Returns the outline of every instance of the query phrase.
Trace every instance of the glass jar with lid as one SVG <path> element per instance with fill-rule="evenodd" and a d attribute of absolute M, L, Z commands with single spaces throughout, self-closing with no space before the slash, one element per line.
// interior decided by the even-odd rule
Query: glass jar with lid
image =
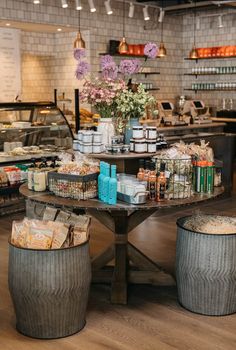
<path fill-rule="evenodd" d="M 147 148 L 146 140 L 143 138 L 139 138 L 141 139 L 136 139 L 134 143 L 134 152 L 137 153 L 145 153 Z"/>

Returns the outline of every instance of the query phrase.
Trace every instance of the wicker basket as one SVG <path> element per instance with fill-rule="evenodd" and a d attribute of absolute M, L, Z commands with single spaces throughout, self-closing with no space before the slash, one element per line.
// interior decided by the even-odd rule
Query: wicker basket
<path fill-rule="evenodd" d="M 165 199 L 181 199 L 188 198 L 193 194 L 192 187 L 192 162 L 191 158 L 172 159 L 164 158 L 155 158 L 157 174 L 160 170 L 161 163 L 165 163 L 165 173 L 167 180 L 167 189 L 165 195 Z"/>
<path fill-rule="evenodd" d="M 48 184 L 49 190 L 57 196 L 74 199 L 83 200 L 91 199 L 97 197 L 97 181 L 98 175 L 97 173 L 81 176 L 82 175 L 77 175 L 63 174 L 55 172 L 48 172 Z"/>

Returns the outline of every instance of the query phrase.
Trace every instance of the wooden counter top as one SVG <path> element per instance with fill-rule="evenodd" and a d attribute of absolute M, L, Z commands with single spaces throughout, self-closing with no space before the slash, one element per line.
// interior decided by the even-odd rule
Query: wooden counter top
<path fill-rule="evenodd" d="M 218 124 L 227 123 L 227 122 L 236 123 L 236 115 L 235 118 L 218 117 L 215 117 L 211 119 L 215 122 L 215 121 L 222 122 L 220 123 L 216 123 Z"/>

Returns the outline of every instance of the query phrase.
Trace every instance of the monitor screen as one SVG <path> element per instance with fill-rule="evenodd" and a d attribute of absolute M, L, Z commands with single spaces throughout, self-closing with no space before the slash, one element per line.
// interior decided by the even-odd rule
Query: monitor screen
<path fill-rule="evenodd" d="M 193 101 L 194 107 L 197 109 L 205 108 L 204 107 L 202 102 L 197 100 L 198 101 Z"/>
<path fill-rule="evenodd" d="M 162 109 L 165 110 L 172 110 L 173 109 L 170 102 L 161 102 Z"/>

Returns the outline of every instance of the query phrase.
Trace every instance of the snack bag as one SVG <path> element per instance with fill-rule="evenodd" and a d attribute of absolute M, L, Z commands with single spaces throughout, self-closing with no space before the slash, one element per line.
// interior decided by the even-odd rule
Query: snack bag
<path fill-rule="evenodd" d="M 44 212 L 43 219 L 45 221 L 54 221 L 56 217 L 58 210 L 56 208 L 50 207 L 46 207 Z"/>
<path fill-rule="evenodd" d="M 73 245 L 75 246 L 79 245 L 83 243 L 87 240 L 87 231 L 84 230 L 83 227 L 79 226 L 80 225 L 75 225 L 73 231 Z"/>
<path fill-rule="evenodd" d="M 58 249 L 62 247 L 67 238 L 69 232 L 69 228 L 70 228 L 68 224 L 66 224 L 59 222 L 48 222 L 48 227 L 53 230 L 53 236 L 51 248 L 54 249 Z"/>
<path fill-rule="evenodd" d="M 71 214 L 67 212 L 63 211 L 60 211 L 56 218 L 56 222 L 57 221 L 65 223 L 68 222 L 69 219 Z"/>
<path fill-rule="evenodd" d="M 53 230 L 48 228 L 36 227 L 30 226 L 28 234 L 26 240 L 26 246 L 27 248 L 38 249 L 50 249 L 51 247 L 53 235 Z"/>
<path fill-rule="evenodd" d="M 28 230 L 28 228 L 26 224 L 23 219 L 23 221 L 13 221 L 12 227 L 11 242 L 14 245 L 18 247 L 25 247 L 25 243 Z"/>

